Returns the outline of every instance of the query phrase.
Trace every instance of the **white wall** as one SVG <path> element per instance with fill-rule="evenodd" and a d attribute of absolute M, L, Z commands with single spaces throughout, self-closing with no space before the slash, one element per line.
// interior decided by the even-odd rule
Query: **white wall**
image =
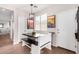
<path fill-rule="evenodd" d="M 18 44 L 18 17 L 17 19 L 18 15 L 17 17 L 17 12 L 18 11 L 14 10 L 14 14 L 13 25 L 13 35 L 12 33 L 13 37 L 13 44 Z"/>
<path fill-rule="evenodd" d="M 57 14 L 56 13 L 57 25 L 56 23 L 57 27 L 57 45 L 64 48 L 72 50 L 72 51 L 76 51 L 76 47 L 75 49 L 76 43 L 75 34 L 74 34 L 76 31 L 76 22 L 75 18 L 76 14 L 76 9 L 71 9 L 69 10 L 68 10 L 61 12 Z"/>
<path fill-rule="evenodd" d="M 27 17 L 25 12 L 21 11 L 22 10 L 15 9 L 14 12 L 14 16 L 13 29 L 14 33 L 14 37 L 13 41 L 14 39 L 14 44 L 18 44 L 20 42 L 20 38 L 23 38 L 21 36 L 24 31 L 25 31 L 25 27 L 26 23 L 25 21 Z M 25 22 L 25 23 L 24 24 L 24 22 Z"/>
<path fill-rule="evenodd" d="M 26 17 L 19 16 L 18 19 L 18 35 L 19 43 L 23 37 L 23 35 L 21 34 L 25 33 L 26 27 L 27 22 L 25 21 L 27 20 Z"/>

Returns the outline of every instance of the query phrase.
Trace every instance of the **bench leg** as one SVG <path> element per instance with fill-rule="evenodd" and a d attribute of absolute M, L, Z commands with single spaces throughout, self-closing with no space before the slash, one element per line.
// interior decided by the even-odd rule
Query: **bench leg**
<path fill-rule="evenodd" d="M 31 48 L 31 53 L 34 54 L 40 54 L 40 47 L 38 46 L 32 45 Z"/>
<path fill-rule="evenodd" d="M 50 43 L 45 47 L 51 50 L 51 43 Z"/>
<path fill-rule="evenodd" d="M 26 45 L 24 41 L 22 41 L 22 46 L 25 46 Z"/>

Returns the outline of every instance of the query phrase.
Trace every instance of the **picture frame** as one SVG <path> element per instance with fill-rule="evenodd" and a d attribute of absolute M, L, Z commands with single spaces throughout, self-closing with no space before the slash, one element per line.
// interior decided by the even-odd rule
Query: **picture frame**
<path fill-rule="evenodd" d="M 47 28 L 55 28 L 56 26 L 56 15 L 51 15 L 53 16 L 48 16 L 47 19 Z"/>
<path fill-rule="evenodd" d="M 34 17 L 27 19 L 27 29 L 34 29 Z"/>

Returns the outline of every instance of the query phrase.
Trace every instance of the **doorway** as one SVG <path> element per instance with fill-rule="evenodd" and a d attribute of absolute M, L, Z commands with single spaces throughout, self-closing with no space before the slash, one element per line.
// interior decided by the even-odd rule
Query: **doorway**
<path fill-rule="evenodd" d="M 0 7 L 0 48 L 5 46 L 8 45 L 12 44 L 13 43 L 12 40 L 12 21 L 13 15 L 13 11 L 10 10 L 5 8 Z"/>

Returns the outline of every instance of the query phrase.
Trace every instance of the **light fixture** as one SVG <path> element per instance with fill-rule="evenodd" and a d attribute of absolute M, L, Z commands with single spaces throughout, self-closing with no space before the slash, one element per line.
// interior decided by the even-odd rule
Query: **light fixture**
<path fill-rule="evenodd" d="M 29 18 L 30 18 L 34 17 L 33 8 L 33 4 L 30 4 L 31 8 L 31 12 L 29 14 Z"/>
<path fill-rule="evenodd" d="M 33 13 L 33 8 L 38 8 L 36 5 L 30 4 L 31 8 L 31 12 L 29 14 L 29 18 L 30 18 L 34 17 L 35 13 Z"/>

